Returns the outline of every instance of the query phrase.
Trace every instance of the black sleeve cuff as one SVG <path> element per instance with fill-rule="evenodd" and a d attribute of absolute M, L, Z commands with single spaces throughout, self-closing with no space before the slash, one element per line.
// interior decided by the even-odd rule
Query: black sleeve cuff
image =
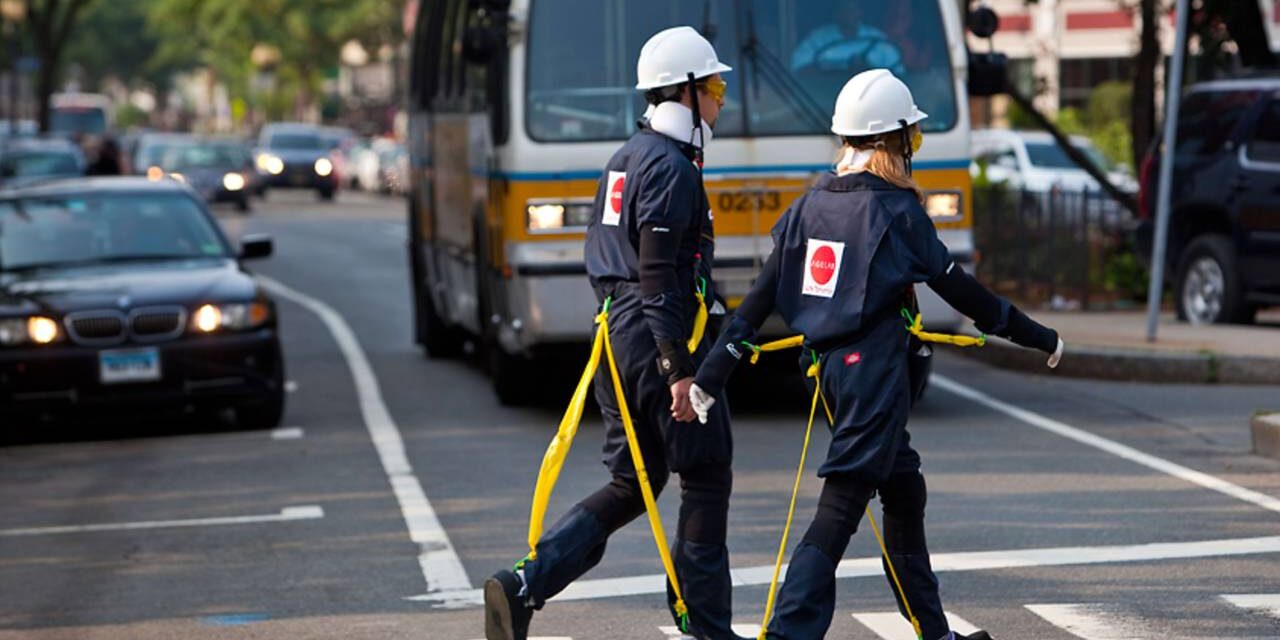
<path fill-rule="evenodd" d="M 1006 331 L 1001 335 L 1024 347 L 1033 348 L 1052 354 L 1056 351 L 1059 338 L 1058 334 L 1055 330 L 1042 325 L 1023 313 L 1015 306 L 1010 306 Z"/>
<path fill-rule="evenodd" d="M 666 377 L 667 384 L 671 385 L 680 380 L 694 375 L 696 371 L 691 357 L 687 350 L 687 344 L 679 341 L 658 339 L 657 344 L 660 354 L 657 360 L 657 365 L 660 373 Z"/>

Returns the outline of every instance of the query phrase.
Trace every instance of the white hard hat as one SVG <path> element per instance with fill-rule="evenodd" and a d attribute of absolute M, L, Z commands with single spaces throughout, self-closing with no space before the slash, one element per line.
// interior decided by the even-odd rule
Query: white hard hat
<path fill-rule="evenodd" d="M 698 79 L 733 70 L 728 66 L 720 62 L 713 46 L 692 27 L 680 26 L 664 30 L 654 35 L 642 46 L 637 63 L 638 91 L 685 83 L 690 72 Z"/>
<path fill-rule="evenodd" d="M 832 119 L 832 132 L 838 135 L 853 137 L 877 135 L 903 128 L 903 121 L 909 126 L 926 118 L 927 114 L 918 109 L 907 86 L 887 69 L 872 69 L 855 75 L 844 85 L 837 98 Z"/>

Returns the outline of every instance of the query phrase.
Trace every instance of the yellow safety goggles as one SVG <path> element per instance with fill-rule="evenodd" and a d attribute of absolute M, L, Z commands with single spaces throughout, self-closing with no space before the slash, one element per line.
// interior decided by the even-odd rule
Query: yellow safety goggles
<path fill-rule="evenodd" d="M 703 80 L 697 82 L 697 86 L 704 91 L 711 97 L 719 103 L 723 103 L 727 88 L 727 83 L 723 80 Z"/>

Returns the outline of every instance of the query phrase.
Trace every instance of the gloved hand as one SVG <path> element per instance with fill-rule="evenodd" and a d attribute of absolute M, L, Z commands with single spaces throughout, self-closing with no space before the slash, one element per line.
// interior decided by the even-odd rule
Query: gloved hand
<path fill-rule="evenodd" d="M 1063 340 L 1059 336 L 1056 349 L 1049 358 L 1047 362 L 1048 367 L 1052 369 L 1057 367 L 1063 354 L 1065 346 Z"/>
<path fill-rule="evenodd" d="M 715 403 L 716 399 L 694 383 L 689 390 L 689 399 L 693 409 L 697 416 L 700 423 L 706 424 L 708 420 L 708 413 L 710 409 Z"/>

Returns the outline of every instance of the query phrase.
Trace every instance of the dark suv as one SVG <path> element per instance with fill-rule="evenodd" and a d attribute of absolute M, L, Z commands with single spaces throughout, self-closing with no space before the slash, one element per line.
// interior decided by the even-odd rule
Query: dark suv
<path fill-rule="evenodd" d="M 1258 308 L 1280 304 L 1280 77 L 1211 81 L 1190 87 L 1180 106 L 1172 183 L 1167 272 L 1173 277 L 1177 317 L 1198 324 L 1253 321 Z M 1151 147 L 1140 169 L 1138 250 L 1150 262 L 1158 184 L 1159 144 Z"/>

